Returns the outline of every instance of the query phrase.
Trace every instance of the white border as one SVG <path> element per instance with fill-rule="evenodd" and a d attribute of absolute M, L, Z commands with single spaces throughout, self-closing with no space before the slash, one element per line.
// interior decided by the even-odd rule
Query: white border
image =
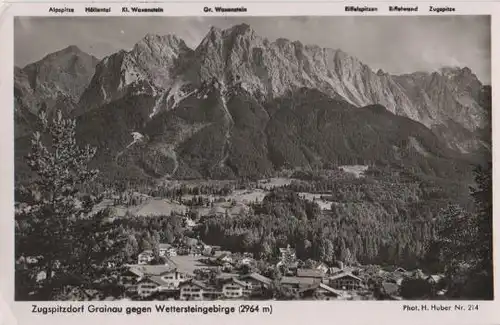
<path fill-rule="evenodd" d="M 55 2 L 51 4 L 14 2 L 0 6 L 0 98 L 2 102 L 0 109 L 1 132 L 0 139 L 0 151 L 2 155 L 0 162 L 0 255 L 2 263 L 0 270 L 0 324 L 30 324 L 41 323 L 53 325 L 63 324 L 86 325 L 90 322 L 97 324 L 105 324 L 120 322 L 125 325 L 145 321 L 157 324 L 195 324 L 199 322 L 222 324 L 274 324 L 278 322 L 289 325 L 294 324 L 305 324 L 312 321 L 328 323 L 357 324 L 412 324 L 461 325 L 500 324 L 500 292 L 498 284 L 500 277 L 499 269 L 495 267 L 495 301 L 487 302 L 469 302 L 473 304 L 479 304 L 481 310 L 474 312 L 405 312 L 401 309 L 403 304 L 428 305 L 441 302 L 418 301 L 412 302 L 380 301 L 333 302 L 309 301 L 275 302 L 260 302 L 260 306 L 273 304 L 273 315 L 258 314 L 246 315 L 237 313 L 230 316 L 215 314 L 209 315 L 163 314 L 157 313 L 137 315 L 84 314 L 44 316 L 31 313 L 31 303 L 13 301 L 14 284 L 13 247 L 14 240 L 13 221 L 13 109 L 13 16 L 46 16 L 50 6 L 59 7 L 64 5 L 75 8 L 75 13 L 63 16 L 90 16 L 85 14 L 83 8 L 88 5 L 112 7 L 112 14 L 94 14 L 92 15 L 120 16 L 122 3 L 131 4 L 131 0 L 120 3 L 99 3 L 92 1 L 85 3 L 76 3 L 71 1 Z M 226 1 L 227 6 L 243 6 L 248 8 L 248 12 L 235 14 L 235 16 L 352 15 L 368 15 L 373 16 L 402 14 L 387 11 L 388 5 L 401 4 L 401 0 L 390 3 L 370 1 L 359 3 L 351 1 L 345 2 L 331 2 L 299 3 L 294 1 L 288 5 L 283 5 L 282 0 L 271 3 L 241 3 L 233 1 Z M 414 2 L 406 5 L 417 5 L 421 8 L 431 5 L 443 7 L 448 6 L 456 8 L 456 12 L 439 14 L 442 15 L 458 15 L 481 14 L 492 15 L 492 70 L 493 104 L 500 103 L 500 94 L 497 87 L 500 83 L 500 64 L 495 58 L 500 58 L 499 37 L 493 33 L 500 30 L 500 3 L 488 2 Z M 213 16 L 222 14 L 203 14 L 203 7 L 216 5 L 212 3 L 191 2 L 161 3 L 150 3 L 138 2 L 137 6 L 160 6 L 165 8 L 164 16 Z M 344 5 L 377 6 L 380 10 L 375 13 L 344 13 Z M 91 302 L 95 305 L 153 306 L 156 302 Z M 500 247 L 500 236 L 495 235 L 499 225 L 498 218 L 494 218 L 494 247 Z M 493 139 L 500 135 L 497 129 L 498 117 L 493 110 Z M 500 202 L 500 193 L 494 183 L 494 202 Z M 225 306 L 239 306 L 238 302 L 215 302 Z M 54 302 L 40 304 L 44 306 L 65 305 L 71 304 Z M 427 15 L 426 10 L 416 13 L 406 13 L 403 15 Z M 498 151 L 493 140 L 493 158 L 498 157 Z M 500 250 L 496 249 L 494 253 L 495 262 L 500 259 Z M 495 167 L 492 172 L 495 181 L 500 175 Z M 460 304 L 467 306 L 468 302 L 452 302 L 444 302 L 451 305 Z M 212 305 L 212 302 L 201 302 L 196 305 Z M 177 305 L 193 305 L 187 303 L 173 302 Z M 131 14 L 127 16 L 138 16 L 151 14 Z M 157 302 L 170 306 L 172 302 Z M 498 209 L 494 203 L 494 217 Z"/>

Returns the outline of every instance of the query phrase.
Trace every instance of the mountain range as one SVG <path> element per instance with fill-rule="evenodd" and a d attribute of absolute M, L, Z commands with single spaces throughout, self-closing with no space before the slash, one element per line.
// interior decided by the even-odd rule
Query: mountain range
<path fill-rule="evenodd" d="M 51 114 L 58 109 L 77 119 L 78 139 L 98 147 L 96 164 L 110 177 L 167 178 L 212 178 L 263 177 L 281 168 L 312 167 L 340 164 L 380 164 L 404 167 L 443 177 L 458 176 L 471 163 L 490 153 L 491 137 L 490 129 L 491 87 L 482 84 L 468 67 L 444 67 L 438 71 L 393 75 L 380 70 L 376 72 L 353 56 L 341 51 L 279 38 L 272 42 L 258 35 L 249 25 L 242 24 L 223 30 L 212 27 L 197 47 L 192 49 L 181 39 L 173 35 L 161 36 L 148 34 L 129 51 L 122 50 L 100 60 L 72 45 L 23 68 L 15 67 L 15 110 L 16 168 L 20 171 L 26 170 L 21 158 L 29 148 L 29 135 L 37 126 L 37 112 L 42 109 Z"/>

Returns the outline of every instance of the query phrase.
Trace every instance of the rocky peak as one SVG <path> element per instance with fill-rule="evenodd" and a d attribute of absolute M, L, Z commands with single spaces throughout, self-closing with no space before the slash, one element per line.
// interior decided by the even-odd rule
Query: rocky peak
<path fill-rule="evenodd" d="M 60 51 L 61 52 L 67 52 L 80 53 L 84 53 L 78 46 L 74 45 L 71 45 Z"/>
<path fill-rule="evenodd" d="M 336 50 L 334 56 L 335 68 L 338 74 L 341 79 L 352 79 L 357 73 L 362 72 L 363 68 L 368 68 L 355 57 L 350 55 L 345 52 L 341 50 Z"/>
<path fill-rule="evenodd" d="M 177 69 L 184 65 L 184 58 L 189 56 L 193 51 L 187 46 L 183 40 L 174 35 L 159 35 L 148 33 L 134 45 L 131 51 L 120 51 L 103 59 L 98 66 L 90 86 L 80 100 L 81 106 L 88 110 L 117 99 L 125 95 L 133 95 L 146 94 L 155 96 L 163 89 L 168 89 L 172 84 L 174 78 L 177 74 Z"/>
<path fill-rule="evenodd" d="M 234 25 L 234 26 L 223 31 L 223 34 L 228 35 L 255 35 L 255 31 L 250 27 L 250 25 L 244 23 L 242 24 Z"/>
<path fill-rule="evenodd" d="M 437 70 L 440 72 L 444 75 L 449 74 L 455 74 L 461 70 L 462 69 L 458 66 L 444 66 Z"/>
<path fill-rule="evenodd" d="M 189 50 L 188 46 L 187 46 L 183 40 L 174 35 L 164 35 L 162 36 L 154 34 L 148 33 L 145 37 L 135 44 L 133 51 L 135 52 L 148 51 L 157 54 L 161 54 L 167 49 L 176 52 Z"/>
<path fill-rule="evenodd" d="M 214 44 L 221 40 L 222 30 L 219 28 L 212 26 L 211 27 L 196 49 L 196 52 L 201 52 L 205 50 L 213 44 Z"/>
<path fill-rule="evenodd" d="M 68 98 L 76 102 L 85 89 L 88 85 L 94 73 L 98 59 L 91 55 L 82 51 L 77 46 L 73 45 L 47 55 L 37 62 L 26 65 L 22 70 L 28 81 L 31 92 L 37 102 L 45 102 L 49 110 L 52 105 L 61 98 Z"/>
<path fill-rule="evenodd" d="M 441 69 L 441 74 L 446 80 L 447 85 L 450 90 L 457 94 L 467 94 L 473 96 L 476 100 L 480 94 L 483 85 L 469 67 L 446 67 Z"/>
<path fill-rule="evenodd" d="M 72 45 L 65 48 L 47 55 L 39 61 L 29 64 L 22 69 L 28 71 L 32 71 L 37 67 L 54 65 L 58 65 L 63 67 L 67 67 L 75 62 L 75 60 L 80 60 L 81 63 L 88 65 L 92 70 L 96 66 L 99 60 L 95 57 L 83 51 L 75 45 Z"/>
<path fill-rule="evenodd" d="M 473 74 L 471 69 L 468 67 L 463 67 L 461 70 L 462 74 L 467 75 L 471 75 Z"/>
<path fill-rule="evenodd" d="M 302 42 L 301 42 L 297 40 L 295 41 L 292 42 L 292 43 L 296 50 L 297 51 L 303 51 L 305 48 Z"/>
<path fill-rule="evenodd" d="M 465 79 L 474 80 L 478 80 L 477 76 L 475 75 L 469 67 L 460 67 L 457 66 L 453 67 L 444 67 L 439 70 L 439 71 L 443 77 L 445 77 L 449 79 L 455 79 L 459 78 L 463 80 L 465 77 Z"/>
<path fill-rule="evenodd" d="M 90 55 L 80 49 L 77 45 L 71 45 L 67 47 L 55 52 L 51 53 L 47 55 L 41 60 L 39 61 L 55 60 L 67 57 L 68 56 L 90 56 Z M 93 59 L 97 60 L 96 58 Z"/>
<path fill-rule="evenodd" d="M 256 40 L 263 41 L 248 24 L 239 24 L 224 30 L 212 26 L 199 45 L 196 50 L 199 53 L 205 53 L 210 50 L 225 51 L 231 51 L 233 47 L 237 46 L 249 41 Z"/>
<path fill-rule="evenodd" d="M 275 40 L 274 44 L 275 44 L 279 47 L 285 47 L 289 45 L 291 44 L 289 43 L 291 43 L 289 39 L 283 38 L 279 38 Z"/>
<path fill-rule="evenodd" d="M 468 67 L 448 67 L 432 72 L 420 72 L 397 76 L 392 76 L 380 69 L 376 72 L 356 58 L 342 51 L 282 38 L 270 42 L 260 36 L 247 24 L 241 24 L 225 29 L 212 27 L 194 51 L 181 39 L 173 35 L 146 34 L 130 51 L 120 51 L 101 60 L 89 85 L 88 80 L 93 73 L 95 64 L 86 70 L 87 62 L 97 61 L 74 45 L 47 56 L 42 63 L 36 63 L 22 70 L 16 70 L 16 91 L 20 94 L 30 94 L 29 81 L 33 81 L 34 89 L 42 89 L 44 94 L 65 93 L 77 88 L 76 95 L 81 91 L 80 87 L 88 86 L 79 103 L 86 111 L 123 98 L 148 98 L 153 104 L 151 111 L 155 113 L 170 109 L 185 100 L 197 99 L 202 100 L 211 87 L 219 95 L 223 106 L 227 106 L 227 94 L 236 89 L 255 98 L 273 99 L 301 89 L 315 89 L 333 98 L 341 98 L 358 107 L 375 104 L 384 106 L 389 112 L 416 120 L 430 127 L 450 120 L 473 130 L 479 125 L 482 117 L 475 98 L 482 94 L 481 84 Z M 29 102 L 25 100 L 21 104 L 28 106 Z"/>
<path fill-rule="evenodd" d="M 253 50 L 260 47 L 261 53 L 267 45 L 264 45 L 264 39 L 257 35 L 253 29 L 247 24 L 239 24 L 227 29 L 222 30 L 212 26 L 195 51 L 195 63 L 191 69 L 197 70 L 202 82 L 215 78 L 224 83 L 234 79 L 235 76 L 242 76 L 243 80 L 254 78 L 253 73 L 248 65 L 252 65 L 255 54 Z"/>

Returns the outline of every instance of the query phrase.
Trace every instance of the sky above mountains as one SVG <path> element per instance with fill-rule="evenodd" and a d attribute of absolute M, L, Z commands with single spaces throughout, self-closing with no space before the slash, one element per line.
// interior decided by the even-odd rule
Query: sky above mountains
<path fill-rule="evenodd" d="M 71 17 L 19 17 L 15 18 L 14 27 L 15 64 L 20 67 L 40 59 L 45 55 L 74 44 L 84 51 L 101 58 L 123 49 L 128 50 L 139 40 L 148 33 L 163 35 L 174 34 L 181 38 L 192 48 L 196 47 L 211 27 L 228 28 L 236 24 L 247 23 L 261 36 L 273 41 L 281 37 L 300 41 L 305 44 L 311 44 L 342 50 L 358 58 L 375 70 L 381 69 L 392 74 L 399 74 L 420 71 L 431 71 L 446 66 L 469 66 L 483 83 L 491 83 L 490 16 L 435 16 L 389 17 L 319 16 L 317 17 Z"/>

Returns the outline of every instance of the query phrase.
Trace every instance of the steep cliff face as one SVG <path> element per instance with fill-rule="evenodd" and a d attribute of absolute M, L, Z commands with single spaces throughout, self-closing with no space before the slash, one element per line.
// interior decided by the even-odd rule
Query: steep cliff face
<path fill-rule="evenodd" d="M 469 68 L 444 68 L 440 72 L 426 73 L 417 73 L 395 77 L 395 79 L 411 97 L 416 107 L 423 111 L 425 110 L 428 118 L 432 125 L 445 123 L 450 120 L 460 124 L 468 130 L 473 130 L 485 126 L 485 119 L 484 110 L 479 103 L 482 86 L 476 76 L 471 73 Z"/>
<path fill-rule="evenodd" d="M 483 147 L 483 143 L 475 136 L 477 131 L 487 127 L 489 123 L 489 116 L 486 107 L 488 102 L 483 100 L 483 86 L 469 68 L 451 68 L 447 67 L 432 73 L 416 73 L 395 77 L 395 79 L 410 97 L 418 111 L 425 113 L 426 125 L 445 138 L 449 146 L 463 152 L 470 152 Z"/>
<path fill-rule="evenodd" d="M 96 71 L 88 87 L 81 97 L 79 105 L 82 113 L 132 94 L 138 95 L 143 94 L 151 96 L 156 96 L 166 89 L 170 88 L 175 78 L 177 65 L 192 52 L 183 41 L 172 35 L 160 36 L 148 34 L 134 46 L 130 52 L 121 51 L 103 59 L 96 67 Z"/>
<path fill-rule="evenodd" d="M 100 163 L 109 169 L 120 168 L 148 177 L 226 177 L 267 175 L 277 168 L 288 166 L 317 166 L 333 161 L 339 163 L 387 163 L 412 166 L 430 173 L 443 173 L 441 165 L 451 164 L 457 156 L 453 152 L 469 153 L 488 146 L 483 136 L 488 129 L 489 103 L 488 91 L 468 68 L 447 68 L 431 73 L 420 72 L 397 76 L 381 71 L 373 72 L 370 67 L 342 51 L 281 39 L 270 41 L 257 35 L 249 25 L 241 24 L 225 30 L 211 28 L 195 50 L 188 48 L 184 41 L 174 36 L 147 35 L 129 51 L 119 51 L 98 62 L 92 78 L 88 76 L 91 69 L 68 63 L 74 56 L 58 55 L 66 60 L 62 65 L 63 85 L 58 85 L 53 74 L 60 70 L 34 69 L 16 70 L 16 103 L 34 113 L 39 97 L 58 98 L 58 106 L 72 107 L 78 98 L 78 106 L 70 109 L 78 116 L 80 138 L 99 147 Z M 31 80 L 49 80 L 44 87 L 34 87 Z M 61 97 L 47 95 L 59 93 L 67 94 Z M 27 116 L 20 114 L 18 120 L 26 120 Z M 134 135 L 141 134 L 141 142 Z M 66 82 L 73 74 L 78 76 Z"/>
<path fill-rule="evenodd" d="M 355 58 L 341 51 L 317 46 L 305 45 L 300 42 L 281 39 L 271 42 L 259 36 L 247 25 L 242 24 L 223 31 L 213 27 L 196 49 L 196 64 L 191 65 L 193 70 L 198 70 L 201 81 L 217 78 L 228 86 L 238 84 L 254 96 L 270 99 L 282 96 L 291 91 L 306 87 L 320 90 L 333 97 L 343 99 L 357 106 L 379 103 L 385 106 L 391 111 L 410 117 L 415 115 L 410 102 L 401 89 L 387 74 L 378 75 L 367 66 Z"/>
<path fill-rule="evenodd" d="M 257 35 L 249 25 L 241 24 L 225 30 L 211 28 L 195 50 L 189 49 L 183 41 L 173 36 L 163 36 L 147 35 L 129 52 L 122 51 L 104 59 L 99 65 L 89 88 L 82 97 L 81 105 L 87 109 L 99 106 L 131 92 L 145 93 L 155 97 L 160 96 L 154 115 L 162 109 L 169 109 L 188 95 L 203 91 L 203 86 L 216 80 L 223 91 L 235 86 L 241 87 L 260 100 L 270 100 L 305 87 L 319 90 L 333 98 L 343 99 L 356 106 L 381 104 L 394 114 L 411 118 L 431 128 L 436 125 L 446 125 L 450 120 L 471 131 L 484 126 L 485 120 L 484 111 L 479 103 L 482 86 L 476 76 L 467 68 L 446 68 L 434 73 L 415 73 L 396 77 L 380 71 L 376 73 L 357 59 L 342 51 L 281 39 L 272 42 Z"/>

